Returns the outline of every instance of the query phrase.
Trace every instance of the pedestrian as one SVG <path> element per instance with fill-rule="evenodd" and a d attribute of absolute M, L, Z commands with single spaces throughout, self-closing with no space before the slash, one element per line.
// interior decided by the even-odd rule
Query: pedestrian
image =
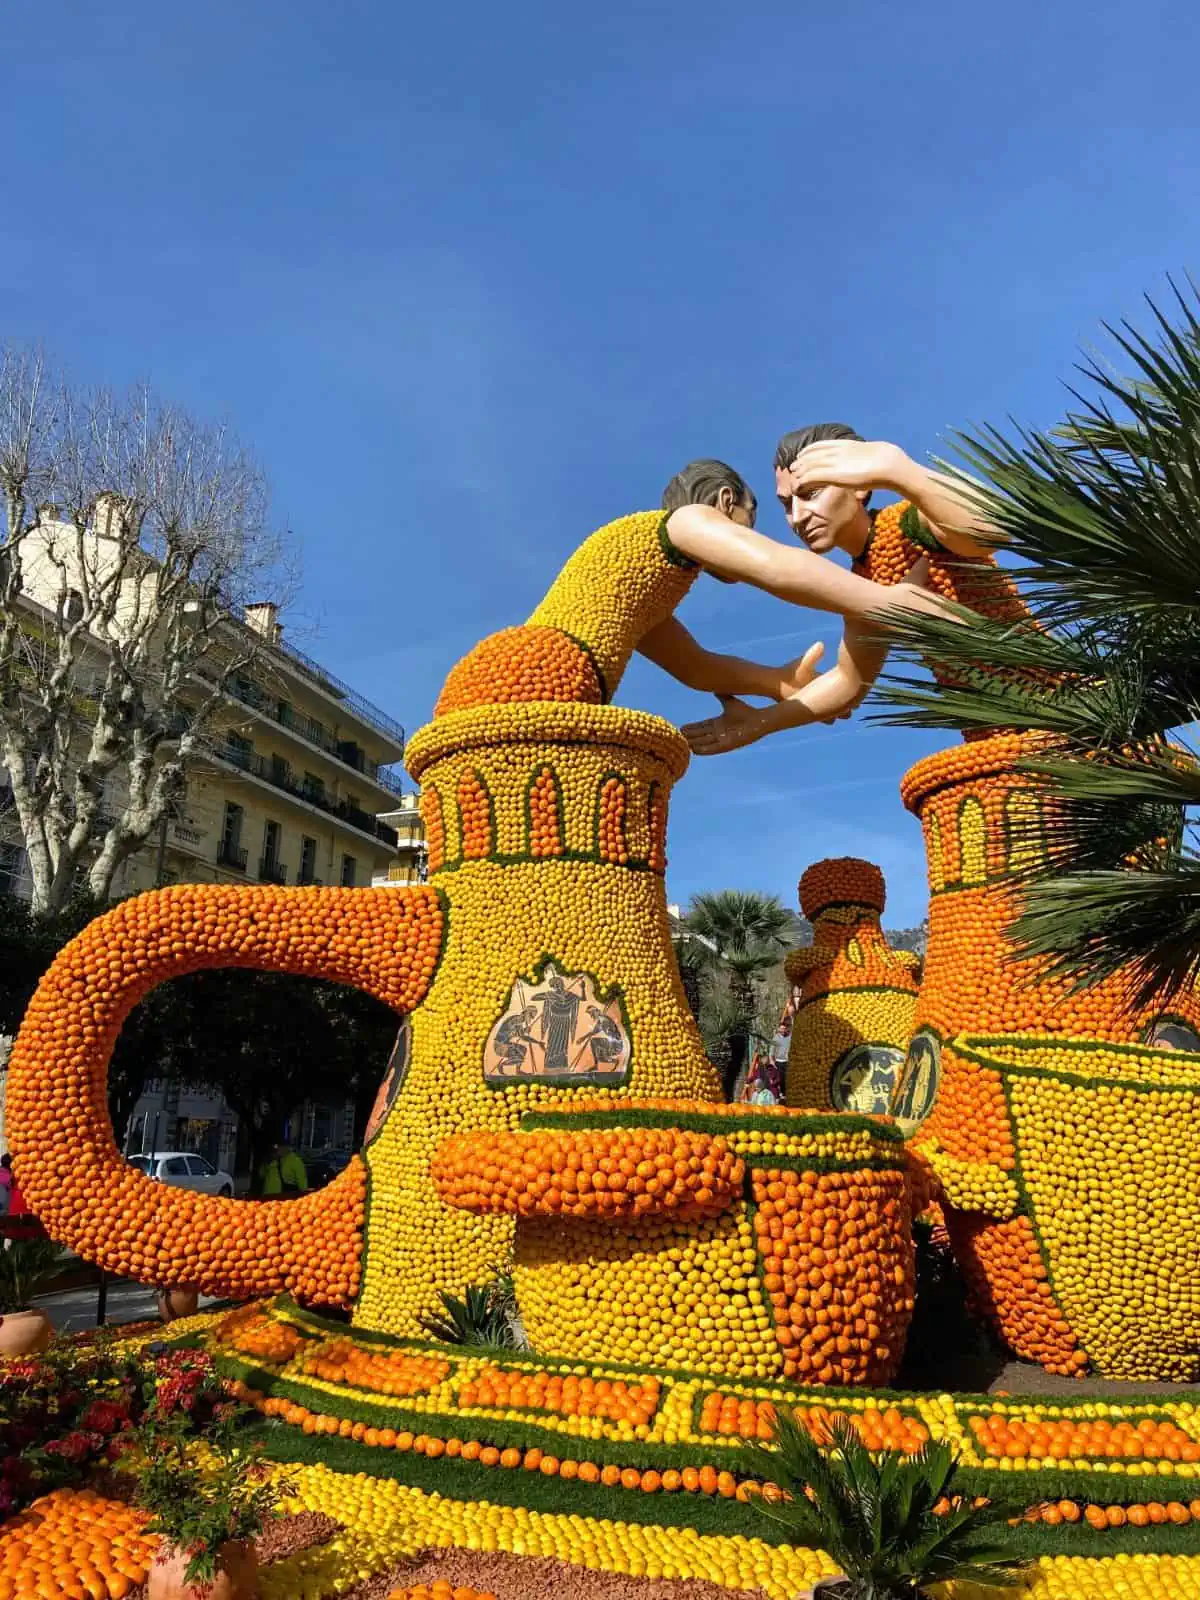
<path fill-rule="evenodd" d="M 11 1203 L 13 1179 L 11 1168 L 11 1155 L 7 1153 L 0 1159 L 0 1216 L 6 1216 L 9 1212 Z"/>
<path fill-rule="evenodd" d="M 29 1209 L 20 1187 L 15 1173 L 12 1168 L 12 1155 L 6 1152 L 0 1160 L 0 1172 L 6 1174 L 8 1181 L 6 1186 L 8 1198 L 7 1215 L 14 1216 L 30 1215 Z"/>
<path fill-rule="evenodd" d="M 280 1142 L 274 1148 L 271 1156 L 261 1169 L 261 1193 L 264 1198 L 289 1198 L 306 1192 L 308 1187 L 306 1169 L 302 1158 L 284 1142 Z"/>

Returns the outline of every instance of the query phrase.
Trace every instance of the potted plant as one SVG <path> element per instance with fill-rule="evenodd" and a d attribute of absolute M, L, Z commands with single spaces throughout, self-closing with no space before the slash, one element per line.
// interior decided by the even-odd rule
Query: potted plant
<path fill-rule="evenodd" d="M 837 1577 L 822 1580 L 812 1592 L 813 1600 L 915 1600 L 929 1594 L 929 1586 L 955 1579 L 996 1587 L 1019 1584 L 1021 1562 L 1007 1555 L 1003 1539 L 1012 1510 L 954 1496 L 956 1464 L 951 1449 L 943 1443 L 931 1443 L 911 1457 L 891 1450 L 872 1455 L 848 1420 L 834 1417 L 820 1442 L 790 1412 L 778 1411 L 770 1447 L 755 1444 L 746 1448 L 746 1466 L 756 1479 L 775 1487 L 751 1497 L 762 1513 L 788 1528 L 796 1543 L 825 1551 L 841 1569 Z"/>
<path fill-rule="evenodd" d="M 159 1287 L 156 1294 L 158 1311 L 161 1320 L 166 1323 L 195 1315 L 198 1308 L 198 1293 L 195 1288 L 181 1287 Z"/>
<path fill-rule="evenodd" d="M 61 1253 L 60 1246 L 48 1239 L 10 1239 L 0 1249 L 0 1357 L 15 1357 L 41 1351 L 49 1344 L 53 1334 L 52 1324 L 44 1312 L 33 1308 L 31 1303 L 34 1296 L 58 1266 Z"/>
<path fill-rule="evenodd" d="M 136 1469 L 135 1501 L 152 1515 L 146 1531 L 159 1534 L 161 1542 L 148 1576 L 147 1600 L 252 1600 L 258 1593 L 258 1570 L 253 1539 L 276 1512 L 283 1484 L 264 1476 L 254 1455 L 236 1448 L 227 1429 L 217 1428 L 205 1439 L 214 1456 L 201 1463 L 186 1423 L 154 1424 L 142 1432 L 143 1459 Z"/>

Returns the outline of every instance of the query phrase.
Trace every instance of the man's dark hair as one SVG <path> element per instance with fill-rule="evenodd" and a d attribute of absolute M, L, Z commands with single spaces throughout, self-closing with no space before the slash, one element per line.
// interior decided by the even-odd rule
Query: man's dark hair
<path fill-rule="evenodd" d="M 664 491 L 661 504 L 664 511 L 671 512 L 688 505 L 716 505 L 721 489 L 728 488 L 732 490 L 738 503 L 753 498 L 746 482 L 736 470 L 719 460 L 706 458 L 692 461 L 670 480 Z"/>
<path fill-rule="evenodd" d="M 774 465 L 776 469 L 789 469 L 803 449 L 814 443 L 835 440 L 848 440 L 861 441 L 863 436 L 847 424 L 838 422 L 828 422 L 815 424 L 788 432 L 780 439 L 775 452 Z M 869 495 L 863 505 L 870 505 Z"/>
<path fill-rule="evenodd" d="M 861 441 L 862 435 L 848 425 L 840 422 L 828 422 L 815 424 L 788 432 L 780 439 L 775 452 L 774 466 L 779 469 L 788 469 L 803 449 L 814 443 L 835 440 L 850 440 Z"/>

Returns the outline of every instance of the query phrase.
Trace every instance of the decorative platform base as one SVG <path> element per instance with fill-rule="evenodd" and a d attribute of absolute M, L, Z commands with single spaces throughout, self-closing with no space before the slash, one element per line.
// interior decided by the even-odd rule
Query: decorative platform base
<path fill-rule="evenodd" d="M 929 1437 L 950 1441 L 960 1458 L 962 1491 L 1029 1508 L 1011 1532 L 1014 1550 L 1032 1561 L 1030 1595 L 1077 1599 L 1112 1594 L 1119 1576 L 1132 1596 L 1200 1596 L 1200 1406 L 1159 1396 L 1036 1400 L 974 1395 L 896 1393 L 714 1379 L 712 1375 L 548 1360 L 507 1352 L 488 1353 L 354 1332 L 283 1299 L 189 1325 L 245 1399 L 292 1427 L 267 1426 L 263 1436 L 273 1457 L 303 1465 L 303 1503 L 346 1521 L 394 1516 L 403 1536 L 381 1536 L 379 1562 L 395 1562 L 417 1542 L 547 1555 L 606 1571 L 708 1578 L 732 1590 L 759 1588 L 774 1600 L 789 1600 L 832 1569 L 822 1552 L 792 1548 L 747 1495 L 740 1453 L 745 1438 L 765 1436 L 774 1406 L 785 1405 L 817 1426 L 835 1410 L 853 1421 L 869 1444 L 915 1450 Z"/>

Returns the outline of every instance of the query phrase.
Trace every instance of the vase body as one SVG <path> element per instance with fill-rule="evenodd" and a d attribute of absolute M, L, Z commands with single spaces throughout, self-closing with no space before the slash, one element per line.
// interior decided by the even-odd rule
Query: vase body
<path fill-rule="evenodd" d="M 1017 735 L 1000 735 L 926 758 L 906 775 L 901 792 L 924 828 L 931 889 L 930 937 L 910 1048 L 893 1108 L 940 1180 L 952 1242 L 978 1302 L 1008 1345 L 1061 1375 L 1093 1369 L 1113 1378 L 1195 1380 L 1200 1377 L 1200 1265 L 1192 1242 L 1195 1188 L 1200 1169 L 1200 1056 L 1157 1043 L 1195 1040 L 1200 1007 L 1190 991 L 1173 1003 L 1171 1018 L 1131 1007 L 1122 975 L 1074 995 L 1065 981 L 1048 981 L 1030 961 L 1014 961 L 1006 931 L 1018 908 L 1012 876 L 1042 852 L 1047 800 L 1018 764 L 1030 746 Z"/>
<path fill-rule="evenodd" d="M 456 1294 L 491 1277 L 512 1245 L 514 1219 L 505 1215 L 472 1216 L 443 1203 L 430 1180 L 430 1158 L 444 1139 L 466 1129 L 516 1131 L 524 1112 L 568 1102 L 581 1092 L 614 1097 L 672 1096 L 717 1100 L 721 1094 L 684 993 L 670 938 L 664 883 L 667 805 L 670 789 L 687 764 L 687 746 L 672 726 L 644 713 L 613 706 L 538 703 L 478 707 L 441 716 L 414 737 L 405 756 L 410 771 L 421 783 L 431 886 L 444 897 L 446 934 L 429 995 L 411 1017 L 411 1043 L 402 1083 L 392 1087 L 392 1106 L 364 1153 L 371 1182 L 362 1283 L 354 1314 L 355 1325 L 418 1338 L 443 1289 Z"/>
<path fill-rule="evenodd" d="M 887 1114 L 912 1030 L 917 991 L 915 955 L 891 949 L 879 923 L 885 902 L 885 884 L 879 867 L 857 858 L 837 858 L 814 863 L 799 880 L 801 912 L 813 925 L 813 945 L 790 952 L 785 964 L 786 975 L 801 992 L 792 1023 L 785 1098 L 789 1106 Z"/>
<path fill-rule="evenodd" d="M 218 1555 L 216 1576 L 212 1583 L 188 1583 L 184 1577 L 189 1559 L 187 1553 L 171 1546 L 162 1546 L 150 1568 L 146 1590 L 147 1600 L 254 1600 L 258 1593 L 258 1566 L 253 1544 L 246 1541 L 232 1541 L 222 1546 Z"/>
<path fill-rule="evenodd" d="M 43 1351 L 53 1338 L 53 1326 L 44 1312 L 36 1309 L 28 1309 L 0 1316 L 0 1356 L 7 1358 L 17 1357 Z"/>

